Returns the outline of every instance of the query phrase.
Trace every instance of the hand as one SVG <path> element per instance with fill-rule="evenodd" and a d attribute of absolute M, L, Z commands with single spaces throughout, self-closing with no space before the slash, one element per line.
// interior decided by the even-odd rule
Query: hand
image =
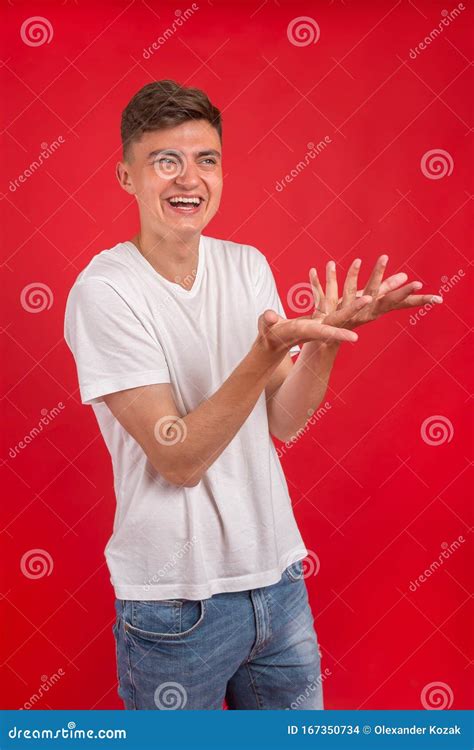
<path fill-rule="evenodd" d="M 266 310 L 258 319 L 259 341 L 265 348 L 277 354 L 286 353 L 293 345 L 308 342 L 317 342 L 321 344 L 338 344 L 344 341 L 356 342 L 359 335 L 345 327 L 351 318 L 372 302 L 372 297 L 368 295 L 361 295 L 347 303 L 342 309 L 333 312 L 328 316 L 317 311 L 311 316 L 303 316 L 289 320 L 282 317 L 276 312 L 272 310 Z M 315 306 L 318 301 L 315 296 Z"/>
<path fill-rule="evenodd" d="M 435 295 L 426 294 L 422 295 L 413 293 L 422 288 L 422 283 L 418 281 L 406 283 L 408 276 L 404 273 L 395 274 L 382 280 L 388 261 L 388 255 L 381 255 L 375 264 L 369 279 L 363 290 L 357 290 L 361 259 L 355 259 L 352 263 L 347 274 L 343 289 L 342 297 L 338 297 L 338 287 L 336 269 L 334 261 L 329 261 L 326 266 L 326 293 L 322 288 L 315 268 L 310 269 L 310 279 L 315 297 L 318 301 L 313 317 L 318 314 L 327 315 L 325 322 L 334 326 L 330 315 L 340 311 L 351 305 L 354 300 L 369 294 L 373 300 L 345 322 L 345 328 L 351 330 L 358 326 L 376 319 L 382 315 L 393 310 L 422 306 L 427 303 L 442 303 L 442 297 Z"/>

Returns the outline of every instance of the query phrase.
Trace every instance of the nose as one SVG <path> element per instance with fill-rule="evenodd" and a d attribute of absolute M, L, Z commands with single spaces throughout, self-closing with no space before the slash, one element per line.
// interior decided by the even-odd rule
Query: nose
<path fill-rule="evenodd" d="M 175 179 L 176 184 L 184 188 L 189 189 L 196 186 L 199 182 L 198 166 L 190 159 L 183 157 L 180 173 Z"/>

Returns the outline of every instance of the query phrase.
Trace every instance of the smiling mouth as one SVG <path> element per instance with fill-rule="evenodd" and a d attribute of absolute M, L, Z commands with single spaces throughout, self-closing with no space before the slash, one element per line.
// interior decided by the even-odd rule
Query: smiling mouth
<path fill-rule="evenodd" d="M 198 196 L 186 198 L 182 197 L 172 197 L 164 200 L 174 213 L 189 214 L 197 213 L 204 202 L 203 198 Z"/>

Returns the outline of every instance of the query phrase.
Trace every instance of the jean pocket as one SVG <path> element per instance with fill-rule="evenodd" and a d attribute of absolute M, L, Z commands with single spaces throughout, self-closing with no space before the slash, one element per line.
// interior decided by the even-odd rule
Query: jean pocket
<path fill-rule="evenodd" d="M 158 600 L 154 601 L 130 600 L 126 602 L 122 615 L 125 633 L 129 636 L 151 641 L 176 641 L 181 640 L 197 630 L 203 624 L 205 613 L 205 600 L 190 600 L 176 599 L 174 600 Z"/>
<path fill-rule="evenodd" d="M 304 577 L 303 565 L 303 561 L 301 560 L 294 562 L 285 569 L 285 573 L 290 581 L 294 582 L 299 580 Z"/>

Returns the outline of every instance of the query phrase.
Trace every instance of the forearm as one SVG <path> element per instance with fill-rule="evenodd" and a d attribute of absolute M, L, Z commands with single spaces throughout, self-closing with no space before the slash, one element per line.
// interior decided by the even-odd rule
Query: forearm
<path fill-rule="evenodd" d="M 270 352 L 257 340 L 249 352 L 217 391 L 192 411 L 180 420 L 184 425 L 185 439 L 172 446 L 173 453 L 171 457 L 175 469 L 176 483 L 194 486 L 224 450 L 236 434 L 248 417 L 284 354 Z"/>
<path fill-rule="evenodd" d="M 284 442 L 296 434 L 299 429 L 303 428 L 308 420 L 324 398 L 328 385 L 331 372 L 339 347 L 338 343 L 329 344 L 311 342 L 304 344 L 296 362 L 289 374 L 280 387 L 267 402 L 270 433 Z"/>

